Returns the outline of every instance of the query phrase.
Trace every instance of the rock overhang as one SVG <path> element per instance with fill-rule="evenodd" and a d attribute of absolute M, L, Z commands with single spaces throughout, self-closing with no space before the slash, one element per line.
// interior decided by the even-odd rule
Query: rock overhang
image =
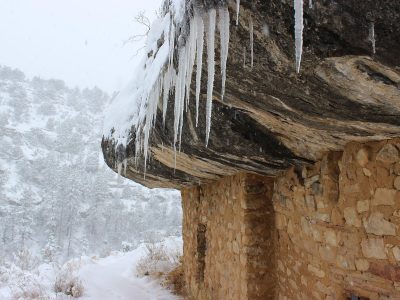
<path fill-rule="evenodd" d="M 393 1 L 334 1 L 314 1 L 313 8 L 304 7 L 305 28 L 303 61 L 300 74 L 296 74 L 294 58 L 293 2 L 289 1 L 241 1 L 239 25 L 235 26 L 235 18 L 231 17 L 229 51 L 224 102 L 220 100 L 221 85 L 219 55 L 219 39 L 217 39 L 215 83 L 213 98 L 212 124 L 208 146 L 205 146 L 206 119 L 203 113 L 206 109 L 206 87 L 205 76 L 201 87 L 198 124 L 196 128 L 195 96 L 194 83 L 191 88 L 191 99 L 184 115 L 180 152 L 174 146 L 174 106 L 172 94 L 168 100 L 168 112 L 163 125 L 161 100 L 156 109 L 155 122 L 149 141 L 149 156 L 144 177 L 144 159 L 137 156 L 136 132 L 132 129 L 131 138 L 124 149 L 127 160 L 127 177 L 151 187 L 169 187 L 178 188 L 206 183 L 242 171 L 275 176 L 292 165 L 300 167 L 317 160 L 328 150 L 341 150 L 345 144 L 351 141 L 365 141 L 391 138 L 400 136 L 400 74 L 400 3 Z M 115 140 L 106 135 L 102 142 L 103 154 L 108 165 L 116 171 L 118 161 Z M 250 67 L 249 26 L 251 18 L 254 29 L 254 65 Z M 374 55 L 369 31 L 372 23 L 376 36 L 376 52 Z M 235 16 L 235 3 L 228 2 L 231 16 Z M 202 67 L 203 75 L 207 73 L 206 53 Z M 208 2 L 208 7 L 219 6 L 220 2 Z"/>

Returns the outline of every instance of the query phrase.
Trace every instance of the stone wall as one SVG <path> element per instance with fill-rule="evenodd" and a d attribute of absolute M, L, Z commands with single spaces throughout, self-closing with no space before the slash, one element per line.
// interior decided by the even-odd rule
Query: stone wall
<path fill-rule="evenodd" d="M 228 177 L 216 183 L 182 191 L 184 214 L 183 232 L 184 244 L 184 265 L 189 294 L 196 299 L 350 299 L 353 295 L 365 299 L 400 299 L 400 191 L 400 162 L 399 157 L 400 139 L 366 144 L 353 143 L 346 146 L 343 152 L 329 152 L 320 162 L 302 169 L 292 168 L 276 179 L 244 174 Z"/>
<path fill-rule="evenodd" d="M 276 216 L 276 224 L 279 234 L 279 247 L 276 252 L 278 257 L 279 299 L 345 299 L 354 295 L 371 299 L 400 299 L 400 239 L 398 227 L 400 223 L 400 180 L 399 141 L 394 140 L 363 145 L 357 144 L 349 144 L 342 153 L 330 153 L 320 162 L 311 167 L 300 170 L 290 170 L 276 181 L 273 199 Z"/>
<path fill-rule="evenodd" d="M 272 199 L 273 181 L 267 178 L 254 175 L 239 174 L 235 176 L 225 178 L 217 183 L 183 190 L 182 194 L 184 215 L 183 226 L 184 252 L 184 265 L 185 277 L 190 295 L 196 299 L 235 299 L 239 300 L 252 299 L 274 299 L 274 289 L 276 285 L 276 273 L 270 271 L 275 269 L 276 260 L 274 256 L 274 252 L 277 232 L 274 228 L 275 219 L 273 214 Z"/>

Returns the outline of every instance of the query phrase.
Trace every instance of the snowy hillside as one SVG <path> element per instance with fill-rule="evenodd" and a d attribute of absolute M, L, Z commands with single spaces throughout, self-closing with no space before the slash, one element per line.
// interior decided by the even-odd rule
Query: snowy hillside
<path fill-rule="evenodd" d="M 67 88 L 62 81 L 37 79 L 27 80 L 21 71 L 0 66 L 0 265 L 7 261 L 14 261 L 22 268 L 28 268 L 43 261 L 56 261 L 60 263 L 71 257 L 94 253 L 102 255 L 121 248 L 122 243 L 134 247 L 146 240 L 158 240 L 165 236 L 181 235 L 181 217 L 180 198 L 178 192 L 170 190 L 150 190 L 134 183 L 120 178 L 104 165 L 100 151 L 103 107 L 109 102 L 109 97 L 97 88 L 80 90 Z"/>

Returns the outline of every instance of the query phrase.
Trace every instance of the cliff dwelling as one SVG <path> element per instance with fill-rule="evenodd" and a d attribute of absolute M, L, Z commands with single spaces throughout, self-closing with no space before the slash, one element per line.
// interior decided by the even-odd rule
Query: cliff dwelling
<path fill-rule="evenodd" d="M 194 299 L 400 299 L 400 2 L 396 0 L 366 1 L 343 0 L 185 1 L 165 2 L 163 17 L 149 33 L 147 53 L 136 80 L 131 87 L 117 97 L 109 113 L 102 147 L 106 163 L 115 171 L 148 187 L 175 188 L 181 190 L 183 211 L 184 271 L 187 294 Z"/>

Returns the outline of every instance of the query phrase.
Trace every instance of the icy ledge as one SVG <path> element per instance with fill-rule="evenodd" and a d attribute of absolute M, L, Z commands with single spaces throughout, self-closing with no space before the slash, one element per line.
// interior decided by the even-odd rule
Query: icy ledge
<path fill-rule="evenodd" d="M 124 149 L 131 140 L 135 140 L 135 159 L 143 155 L 145 170 L 149 154 L 149 141 L 151 132 L 155 125 L 159 100 L 162 99 L 162 116 L 164 125 L 168 107 L 169 97 L 174 96 L 174 135 L 173 143 L 174 151 L 180 151 L 184 114 L 188 107 L 190 98 L 190 89 L 195 63 L 197 67 L 195 95 L 196 107 L 196 127 L 198 122 L 204 43 L 207 47 L 207 82 L 206 113 L 206 135 L 205 143 L 207 147 L 210 133 L 215 70 L 215 37 L 217 28 L 220 36 L 221 76 L 222 80 L 221 101 L 224 97 L 226 77 L 226 68 L 229 45 L 230 17 L 226 1 L 221 1 L 219 8 L 206 8 L 194 5 L 195 1 L 185 4 L 184 0 L 172 0 L 165 12 L 164 17 L 155 21 L 152 26 L 147 39 L 146 54 L 137 71 L 132 84 L 119 94 L 106 113 L 104 136 L 109 139 L 114 141 L 117 151 Z M 299 73 L 302 51 L 303 19 L 303 0 L 294 0 L 295 11 L 296 61 L 296 69 Z M 237 10 L 236 23 L 238 25 L 240 1 L 237 0 Z M 118 162 L 118 170 L 122 170 L 122 163 L 126 167 L 126 161 L 122 160 Z M 251 45 L 253 42 L 253 23 L 250 19 L 251 37 Z M 251 60 L 253 66 L 253 50 Z"/>
<path fill-rule="evenodd" d="M 164 124 L 168 108 L 168 100 L 173 94 L 174 98 L 174 138 L 173 145 L 175 150 L 180 150 L 184 113 L 189 104 L 190 90 L 194 65 L 197 64 L 196 77 L 196 110 L 197 122 L 200 95 L 201 75 L 201 68 L 203 60 L 204 36 L 206 37 L 208 75 L 206 114 L 206 145 L 208 141 L 211 124 L 212 101 L 215 71 L 215 37 L 218 23 L 221 46 L 222 98 L 224 94 L 229 41 L 229 27 L 230 23 L 228 8 L 226 4 L 216 9 L 212 8 L 207 10 L 200 7 L 193 8 L 190 16 L 182 0 L 172 2 L 163 18 L 155 21 L 148 35 L 146 50 L 146 56 L 141 63 L 132 84 L 119 94 L 106 113 L 107 117 L 104 136 L 113 139 L 117 147 L 126 144 L 135 138 L 135 158 L 139 157 L 143 153 L 145 166 L 148 158 L 150 133 L 155 124 L 159 99 L 162 99 L 162 112 Z M 131 129 L 136 135 L 131 137 Z M 188 27 L 184 24 L 190 23 Z"/>

